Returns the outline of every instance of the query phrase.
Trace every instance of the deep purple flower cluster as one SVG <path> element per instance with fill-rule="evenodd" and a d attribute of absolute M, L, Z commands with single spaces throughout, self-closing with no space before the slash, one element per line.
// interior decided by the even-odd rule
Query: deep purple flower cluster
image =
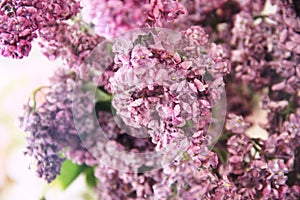
<path fill-rule="evenodd" d="M 39 31 L 39 44 L 42 49 L 42 52 L 51 60 L 58 58 L 62 59 L 66 65 L 75 70 L 77 70 L 87 56 L 101 41 L 100 37 L 92 33 L 84 23 L 75 23 L 73 26 L 63 22 L 59 22 L 44 28 Z"/>
<path fill-rule="evenodd" d="M 33 39 L 37 37 L 37 31 L 56 23 L 58 21 L 70 19 L 70 18 L 78 13 L 80 6 L 78 1 L 74 0 L 63 1 L 59 0 L 50 1 L 32 0 L 5 0 L 0 2 L 0 54 L 6 57 L 17 58 L 22 58 L 28 55 L 31 49 L 31 43 Z"/>

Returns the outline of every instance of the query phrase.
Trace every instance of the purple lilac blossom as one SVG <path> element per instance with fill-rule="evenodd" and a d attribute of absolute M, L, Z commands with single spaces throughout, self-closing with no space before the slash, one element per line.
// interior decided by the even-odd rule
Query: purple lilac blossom
<path fill-rule="evenodd" d="M 39 31 L 39 44 L 42 49 L 43 54 L 47 56 L 48 59 L 53 60 L 59 57 L 62 59 L 65 65 L 77 71 L 79 71 L 80 66 L 86 58 L 91 52 L 102 40 L 99 36 L 95 35 L 88 30 L 88 25 L 81 23 L 75 23 L 73 26 L 63 22 L 59 22 L 48 26 Z"/>
<path fill-rule="evenodd" d="M 144 1 L 128 0 L 123 1 L 117 0 L 102 0 L 98 1 L 94 0 L 86 0 L 82 2 L 83 8 L 83 14 L 85 21 L 92 22 L 95 26 L 95 30 L 98 35 L 110 38 L 129 30 L 135 28 L 140 28 L 150 26 L 162 26 L 162 22 L 171 21 L 175 19 L 180 15 L 185 13 L 185 9 L 178 1 L 168 0 L 158 0 Z M 130 11 L 134 10 L 134 12 Z"/>
<path fill-rule="evenodd" d="M 117 0 L 85 0 L 82 2 L 83 8 L 83 16 L 86 22 L 92 22 L 95 26 L 95 31 L 98 35 L 103 36 L 107 38 L 111 38 L 131 29 L 135 28 L 139 28 L 151 26 L 162 26 L 162 22 L 171 21 L 175 19 L 180 15 L 185 13 L 185 9 L 178 1 L 168 0 L 152 0 L 148 1 L 124 0 L 125 1 Z"/>
<path fill-rule="evenodd" d="M 55 72 L 54 76 L 50 80 L 50 87 L 42 88 L 39 92 L 43 93 L 43 98 L 38 103 L 35 97 L 24 106 L 24 111 L 19 120 L 21 128 L 28 133 L 27 140 L 28 145 L 25 153 L 36 159 L 36 170 L 39 174 L 41 176 L 49 182 L 51 182 L 60 171 L 61 164 L 63 160 L 62 155 L 66 155 L 74 162 L 80 164 L 94 165 L 96 162 L 95 158 L 86 150 L 81 141 L 74 126 L 72 111 L 72 99 L 75 73 L 61 68 Z M 32 102 L 37 102 L 33 104 Z"/>
<path fill-rule="evenodd" d="M 153 185 L 157 183 L 161 182 L 162 176 L 161 170 L 157 170 L 148 172 L 140 173 L 124 173 L 110 168 L 100 164 L 95 171 L 95 175 L 99 181 L 96 190 L 98 200 L 99 199 L 115 200 L 116 199 L 154 199 L 156 198 L 153 193 Z"/>
<path fill-rule="evenodd" d="M 110 79 L 112 92 L 115 95 L 112 103 L 118 114 L 127 125 L 139 128 L 147 128 L 150 135 L 154 143 L 157 144 L 157 149 L 164 149 L 170 144 L 186 137 L 191 128 L 196 131 L 207 130 L 211 116 L 210 109 L 220 97 L 220 89 L 223 85 L 222 77 L 230 72 L 230 64 L 221 46 L 216 44 L 208 45 L 208 38 L 202 28 L 198 27 L 192 27 L 181 34 L 182 40 L 177 41 L 173 44 L 158 37 L 163 37 L 167 32 L 164 30 L 157 34 L 150 33 L 151 34 L 149 41 L 144 42 L 150 42 L 149 47 L 139 44 L 129 43 L 127 49 L 123 50 L 119 49 L 120 41 L 115 44 L 113 48 L 116 54 L 115 59 L 115 63 L 121 66 Z M 212 74 L 216 79 L 210 82 L 203 79 L 206 72 Z M 201 55 L 201 50 L 208 52 Z M 179 55 L 183 53 L 183 58 Z M 211 48 L 207 50 L 204 48 Z"/>
<path fill-rule="evenodd" d="M 226 147 L 228 152 L 226 165 L 220 165 L 219 172 L 222 175 L 226 175 L 229 181 L 235 184 L 238 196 L 242 199 L 268 199 L 273 198 L 278 199 L 285 195 L 287 190 L 297 191 L 298 185 L 292 186 L 288 185 L 288 180 L 292 177 L 288 177 L 288 173 L 293 173 L 299 171 L 295 162 L 295 153 L 299 145 L 297 137 L 294 133 L 297 128 L 294 123 L 298 120 L 297 118 L 298 114 L 291 113 L 289 121 L 284 122 L 284 128 L 279 135 L 275 134 L 270 135 L 267 140 L 253 139 L 245 135 L 244 131 L 239 131 L 235 133 L 228 139 Z M 233 124 L 232 119 L 233 114 L 229 114 L 229 121 L 226 127 L 228 131 L 233 133 L 231 128 Z M 241 123 L 236 122 L 234 126 L 240 126 L 240 130 L 246 130 Z M 291 195 L 291 199 L 297 199 L 299 194 L 297 192 Z M 239 119 L 243 122 L 243 117 Z"/>
<path fill-rule="evenodd" d="M 29 105 L 24 105 L 24 115 L 20 119 L 21 123 L 22 123 L 21 127 L 23 131 L 31 133 L 26 138 L 27 142 L 26 149 L 24 154 L 30 156 L 32 160 L 30 164 L 30 168 L 36 171 L 37 175 L 42 178 L 49 182 L 55 179 L 55 178 L 60 172 L 61 165 L 64 160 L 60 155 L 61 148 L 53 141 L 52 136 L 56 130 L 52 128 L 47 117 L 39 114 L 35 112 Z"/>
<path fill-rule="evenodd" d="M 231 55 L 231 60 L 235 69 L 235 76 L 241 79 L 246 83 L 250 83 L 256 87 L 261 87 L 269 85 L 271 76 L 270 70 L 268 66 L 270 59 L 278 59 L 282 52 L 277 46 L 276 43 L 278 40 L 278 35 L 279 33 L 276 27 L 276 24 L 273 24 L 265 19 L 258 19 L 254 20 L 251 14 L 247 12 L 241 12 L 235 16 L 234 21 L 234 26 L 232 30 L 233 36 L 231 42 L 233 49 Z"/>
<path fill-rule="evenodd" d="M 196 167 L 193 162 L 185 159 L 184 160 L 180 160 L 169 166 L 163 169 L 163 180 L 159 183 L 153 186 L 155 197 L 155 199 L 186 199 L 190 200 L 197 199 L 210 199 L 218 197 L 222 199 L 233 199 L 236 197 L 235 188 L 234 184 L 230 184 L 226 178 L 222 179 L 218 178 L 213 172 L 208 169 L 204 169 Z"/>
<path fill-rule="evenodd" d="M 79 10 L 80 6 L 78 1 L 74 0 L 62 1 L 63 0 L 48 1 L 44 1 L 36 0 L 32 1 L 27 0 L 23 1 L 17 0 L 5 0 L 0 2 L 0 54 L 6 57 L 16 58 L 20 59 L 28 55 L 31 49 L 31 43 L 33 39 L 37 37 L 37 31 L 52 24 L 56 23 L 56 21 L 66 20 L 77 14 Z"/>
<path fill-rule="evenodd" d="M 242 116 L 238 116 L 234 114 L 230 113 L 228 115 L 228 120 L 227 118 L 226 124 L 225 126 L 226 130 L 230 131 L 234 133 L 243 133 L 247 130 L 246 129 L 250 127 L 250 124 L 244 121 L 243 117 Z"/>
<path fill-rule="evenodd" d="M 273 17 L 281 23 L 285 25 L 281 33 L 280 41 L 286 49 L 294 53 L 299 55 L 300 54 L 299 41 L 300 33 L 299 35 L 300 27 L 300 5 L 298 1 L 296 0 L 272 0 L 271 2 L 277 6 L 277 12 L 275 17 Z"/>

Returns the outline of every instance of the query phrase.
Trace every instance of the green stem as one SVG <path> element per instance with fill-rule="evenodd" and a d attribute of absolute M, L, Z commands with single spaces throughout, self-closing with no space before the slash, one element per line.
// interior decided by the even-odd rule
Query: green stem
<path fill-rule="evenodd" d="M 45 88 L 49 88 L 49 86 L 43 86 L 39 87 L 32 92 L 31 98 L 33 103 L 32 105 L 32 109 L 35 113 L 36 111 L 36 96 L 38 92 Z"/>
<path fill-rule="evenodd" d="M 84 90 L 95 91 L 95 94 L 96 102 L 111 102 L 112 100 L 112 95 L 103 91 L 95 86 L 92 82 L 90 82 L 85 84 L 84 83 L 83 88 Z"/>

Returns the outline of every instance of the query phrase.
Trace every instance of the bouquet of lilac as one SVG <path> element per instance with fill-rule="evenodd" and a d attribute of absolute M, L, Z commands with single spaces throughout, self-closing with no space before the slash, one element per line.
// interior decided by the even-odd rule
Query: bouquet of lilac
<path fill-rule="evenodd" d="M 300 200 L 300 2 L 296 0 L 144 0 L 56 0 L 52 1 L 42 0 L 2 0 L 0 4 L 0 55 L 14 59 L 22 59 L 30 54 L 32 42 L 36 41 L 44 55 L 51 60 L 61 59 L 63 63 L 49 79 L 49 85 L 38 87 L 26 104 L 18 120 L 20 128 L 28 135 L 25 155 L 32 160 L 30 166 L 38 176 L 49 182 L 58 181 L 66 189 L 79 174 L 85 174 L 89 186 L 93 187 L 98 199 L 124 200 L 137 199 L 165 200 L 169 199 L 188 200 L 210 199 L 267 200 Z M 266 120 L 255 116 L 257 111 L 267 113 Z M 267 133 L 266 137 L 260 136 L 261 132 Z"/>

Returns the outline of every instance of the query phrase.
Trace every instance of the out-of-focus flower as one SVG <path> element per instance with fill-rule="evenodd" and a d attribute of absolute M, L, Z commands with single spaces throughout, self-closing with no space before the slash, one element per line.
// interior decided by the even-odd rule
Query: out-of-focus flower
<path fill-rule="evenodd" d="M 278 48 L 277 44 L 279 35 L 279 32 L 275 24 L 263 18 L 254 20 L 251 15 L 247 12 L 241 12 L 235 16 L 234 25 L 232 32 L 233 36 L 231 42 L 233 47 L 231 59 L 236 72 L 235 76 L 243 80 L 244 82 L 249 83 L 256 87 L 262 87 L 270 84 L 270 70 L 268 66 L 270 61 L 275 60 L 281 56 L 282 51 Z"/>
<path fill-rule="evenodd" d="M 275 17 L 274 18 L 285 25 L 283 29 L 282 30 L 280 37 L 280 41 L 283 45 L 283 47 L 292 52 L 299 55 L 300 53 L 299 43 L 300 33 L 299 35 L 300 27 L 300 11 L 299 13 L 300 6 L 299 2 L 295 0 L 272 0 L 271 2 L 277 6 L 277 12 Z"/>
<path fill-rule="evenodd" d="M 171 21 L 175 19 L 180 15 L 185 13 L 185 9 L 179 1 L 167 0 L 152 0 L 148 1 L 142 0 L 143 1 L 127 0 L 123 1 L 119 0 L 102 0 L 98 1 L 94 0 L 86 0 L 82 2 L 83 8 L 83 13 L 84 19 L 88 22 L 92 22 L 95 26 L 95 30 L 97 34 L 104 37 L 109 38 L 119 35 L 131 29 L 136 28 L 141 28 L 149 26 L 162 26 L 162 22 Z"/>
<path fill-rule="evenodd" d="M 49 182 L 51 182 L 60 172 L 61 163 L 64 160 L 60 153 L 65 153 L 76 163 L 81 164 L 94 165 L 96 162 L 95 158 L 86 150 L 79 137 L 75 128 L 72 113 L 72 99 L 74 84 L 74 73 L 70 71 L 62 69 L 59 69 L 50 80 L 50 87 L 42 88 L 40 92 L 44 92 L 44 96 L 39 103 L 36 98 L 36 93 L 29 103 L 24 106 L 24 112 L 19 119 L 20 126 L 24 131 L 28 133 L 27 140 L 28 144 L 25 153 L 33 158 L 33 163 L 38 174 Z"/>
<path fill-rule="evenodd" d="M 295 185 L 291 187 L 285 186 L 280 189 L 279 196 L 281 199 L 294 200 L 296 200 L 300 198 L 300 186 L 296 185 Z"/>
<path fill-rule="evenodd" d="M 50 183 L 60 172 L 61 165 L 64 159 L 60 157 L 60 147 L 56 143 L 51 137 L 55 131 L 51 126 L 47 120 L 46 116 L 42 116 L 36 113 L 34 113 L 31 107 L 27 105 L 24 110 L 26 114 L 19 120 L 23 122 L 22 126 L 23 130 L 31 133 L 27 138 L 27 148 L 25 154 L 31 156 L 32 160 L 30 168 L 33 168 L 36 172 L 38 176 L 44 179 Z"/>

